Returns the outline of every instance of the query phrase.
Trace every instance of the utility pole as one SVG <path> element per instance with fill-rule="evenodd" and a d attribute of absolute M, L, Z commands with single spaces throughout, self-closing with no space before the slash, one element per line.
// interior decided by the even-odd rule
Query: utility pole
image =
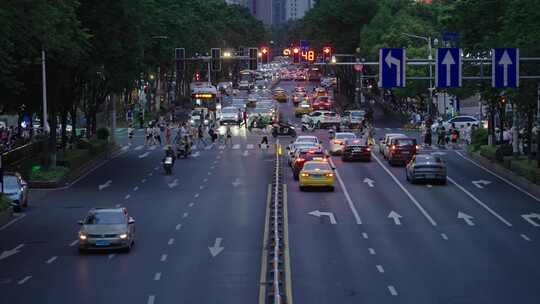
<path fill-rule="evenodd" d="M 50 130 L 48 122 L 47 109 L 47 95 L 46 74 L 46 54 L 44 48 L 42 48 L 42 89 L 43 111 L 43 119 L 42 123 L 43 131 L 48 134 Z"/>

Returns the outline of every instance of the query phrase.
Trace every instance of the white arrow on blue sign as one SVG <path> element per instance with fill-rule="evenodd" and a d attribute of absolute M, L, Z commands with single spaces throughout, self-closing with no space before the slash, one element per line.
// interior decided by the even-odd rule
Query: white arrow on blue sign
<path fill-rule="evenodd" d="M 406 81 L 406 50 L 401 48 L 380 48 L 379 63 L 379 86 L 383 88 L 401 87 L 405 87 Z"/>
<path fill-rule="evenodd" d="M 436 55 L 435 78 L 436 87 L 443 88 L 462 87 L 462 62 L 461 49 L 457 48 L 438 48 Z"/>
<path fill-rule="evenodd" d="M 519 49 L 515 48 L 497 48 L 492 50 L 492 86 L 496 88 L 517 87 L 519 86 Z"/>

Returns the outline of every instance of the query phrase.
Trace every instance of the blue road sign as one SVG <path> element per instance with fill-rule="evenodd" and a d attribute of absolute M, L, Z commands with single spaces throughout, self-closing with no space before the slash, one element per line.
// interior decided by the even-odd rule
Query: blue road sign
<path fill-rule="evenodd" d="M 385 88 L 400 87 L 405 87 L 406 81 L 406 50 L 401 48 L 380 48 L 379 63 L 379 87 Z"/>
<path fill-rule="evenodd" d="M 435 83 L 437 88 L 444 88 L 461 87 L 462 83 L 462 70 L 461 49 L 457 48 L 438 48 L 436 55 L 435 78 Z"/>
<path fill-rule="evenodd" d="M 519 86 L 519 49 L 515 48 L 497 48 L 492 50 L 492 86 L 496 88 L 517 87 Z"/>

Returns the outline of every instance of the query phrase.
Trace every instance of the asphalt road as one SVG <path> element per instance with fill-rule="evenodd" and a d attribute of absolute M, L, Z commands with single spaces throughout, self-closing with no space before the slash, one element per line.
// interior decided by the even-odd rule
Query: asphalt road
<path fill-rule="evenodd" d="M 406 181 L 404 167 L 390 167 L 378 152 L 373 152 L 372 162 L 344 163 L 337 157 L 332 157 L 338 179 L 335 192 L 300 192 L 290 170 L 286 170 L 289 213 L 289 231 L 293 296 L 295 302 L 300 303 L 539 303 L 540 264 L 536 261 L 540 250 L 539 218 L 530 224 L 522 215 L 540 212 L 540 200 L 524 192 L 469 160 L 464 152 L 459 149 L 433 147 L 423 153 L 437 153 L 447 160 L 449 181 L 447 185 L 411 185 Z M 409 132 L 375 121 L 377 138 L 388 132 L 399 132 L 419 137 L 415 131 Z M 282 110 L 290 120 L 300 122 L 292 116 L 292 105 L 283 105 Z M 308 213 L 316 211 L 333 213 L 336 223 L 332 224 L 329 216 L 315 216 Z M 313 133 L 328 144 L 328 131 L 318 130 Z M 282 87 L 292 90 L 294 83 L 281 83 Z M 374 181 L 371 187 L 365 178 Z"/>
<path fill-rule="evenodd" d="M 199 146 L 190 159 L 177 161 L 172 177 L 164 175 L 160 162 L 163 155 L 161 148 L 151 149 L 143 146 L 142 132 L 138 132 L 130 146 L 123 129 L 118 132 L 119 142 L 125 147 L 123 153 L 63 190 L 31 191 L 30 207 L 7 226 L 0 227 L 0 303 L 256 303 L 259 299 L 261 259 L 266 199 L 273 166 L 273 150 L 261 151 L 257 148 L 261 135 L 233 127 L 233 145 L 214 145 L 207 149 Z M 335 192 L 300 191 L 289 169 L 285 166 L 293 303 L 321 303 L 540 303 L 540 265 L 537 261 L 540 250 L 540 219 L 525 219 L 523 215 L 540 213 L 540 200 L 472 162 L 461 149 L 434 148 L 425 153 L 438 153 L 448 161 L 448 185 L 412 185 L 406 182 L 403 167 L 390 167 L 376 150 L 371 162 L 343 163 L 339 157 L 332 157 L 338 177 Z M 112 252 L 79 254 L 76 249 L 78 222 L 92 207 L 124 205 L 136 220 L 137 242 L 131 253 Z M 376 120 L 377 138 L 388 132 L 403 132 L 415 137 L 419 135 Z M 285 117 L 299 125 L 290 102 L 279 106 Z M 336 223 L 332 224 L 328 215 L 315 216 L 308 213 L 315 211 L 332 213 Z M 328 131 L 318 130 L 313 133 L 327 144 Z M 285 81 L 278 85 L 291 91 L 296 83 Z"/>

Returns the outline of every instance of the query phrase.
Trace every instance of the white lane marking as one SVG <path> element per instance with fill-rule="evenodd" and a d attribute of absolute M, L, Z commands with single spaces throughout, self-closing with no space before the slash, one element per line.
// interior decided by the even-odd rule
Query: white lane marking
<path fill-rule="evenodd" d="M 218 161 L 217 160 L 212 163 L 217 164 L 220 162 Z"/>
<path fill-rule="evenodd" d="M 162 254 L 160 260 L 161 262 L 165 262 L 167 259 L 168 255 L 166 254 Z"/>
<path fill-rule="evenodd" d="M 18 221 L 25 217 L 27 215 L 24 213 L 20 213 L 22 214 L 16 215 L 16 217 L 7 223 L 0 227 L 0 231 L 1 231 L 7 228 Z"/>
<path fill-rule="evenodd" d="M 531 240 L 527 235 L 523 234 L 521 234 L 521 237 L 525 240 L 530 242 Z"/>
<path fill-rule="evenodd" d="M 194 198 L 198 198 L 200 195 L 201 194 L 197 193 L 194 195 Z"/>
<path fill-rule="evenodd" d="M 130 194 L 128 194 L 125 196 L 125 200 L 127 200 L 131 197 Z"/>
<path fill-rule="evenodd" d="M 31 276 L 27 276 L 22 279 L 23 280 L 18 281 L 18 285 L 21 285 L 25 283 L 33 277 Z"/>
<path fill-rule="evenodd" d="M 100 184 L 98 187 L 99 191 L 100 191 L 104 189 L 110 187 L 111 183 L 112 185 L 112 180 L 107 180 L 104 184 Z"/>
<path fill-rule="evenodd" d="M 187 218 L 189 215 L 190 214 L 186 212 L 184 213 L 183 214 L 183 218 Z"/>
<path fill-rule="evenodd" d="M 192 157 L 199 157 L 200 156 L 200 152 L 198 151 L 194 153 L 193 153 Z"/>
<path fill-rule="evenodd" d="M 368 250 L 371 255 L 376 255 L 376 253 L 374 249 L 373 248 L 369 248 Z"/>
<path fill-rule="evenodd" d="M 384 269 L 382 265 L 376 265 L 376 267 L 379 273 L 384 273 Z"/>
<path fill-rule="evenodd" d="M 362 224 L 362 222 L 358 213 L 351 199 L 348 191 L 337 169 L 336 168 L 335 173 L 337 178 L 340 185 L 342 189 L 349 206 L 349 207 L 355 218 L 356 224 Z M 330 157 L 329 159 L 331 164 L 335 169 L 335 164 L 334 164 L 332 159 Z"/>
<path fill-rule="evenodd" d="M 223 150 L 227 147 L 224 145 L 220 145 L 219 148 L 221 150 Z"/>
<path fill-rule="evenodd" d="M 252 144 L 247 144 L 246 148 L 249 149 L 254 149 L 254 145 Z"/>
<path fill-rule="evenodd" d="M 115 254 L 109 254 L 108 257 L 109 260 L 113 259 L 115 256 Z"/>
<path fill-rule="evenodd" d="M 59 256 L 54 256 L 52 257 L 45 262 L 46 264 L 50 264 L 55 261 L 58 257 Z"/>
<path fill-rule="evenodd" d="M 434 187 L 430 184 L 427 184 L 426 186 L 427 188 L 431 188 Z"/>
<path fill-rule="evenodd" d="M 148 150 L 151 150 L 152 151 L 156 149 L 158 147 L 156 146 L 150 146 Z"/>
<path fill-rule="evenodd" d="M 148 297 L 147 304 L 154 304 L 155 302 L 155 295 L 149 295 Z"/>
<path fill-rule="evenodd" d="M 204 183 L 208 182 L 208 178 L 204 178 L 203 181 Z"/>
<path fill-rule="evenodd" d="M 144 148 L 142 147 L 144 146 L 140 145 L 138 146 L 134 149 L 134 150 L 138 151 Z"/>
<path fill-rule="evenodd" d="M 151 171 L 149 174 L 148 172 L 148 176 L 151 176 L 149 177 L 153 176 L 153 174 Z"/>
<path fill-rule="evenodd" d="M 141 183 L 145 183 L 146 181 L 145 177 L 144 179 L 141 180 Z"/>
<path fill-rule="evenodd" d="M 446 234 L 445 233 L 441 233 L 441 237 L 445 240 L 448 240 L 448 238 Z"/>
<path fill-rule="evenodd" d="M 249 156 L 249 152 L 250 151 L 246 150 L 243 152 L 243 156 L 245 157 Z"/>
<path fill-rule="evenodd" d="M 233 150 L 237 150 L 240 149 L 240 144 L 234 144 L 232 148 Z"/>
<path fill-rule="evenodd" d="M 75 240 L 69 244 L 69 247 L 72 247 L 76 245 L 76 243 L 77 245 L 79 241 L 77 240 Z"/>
<path fill-rule="evenodd" d="M 159 281 L 161 278 L 161 272 L 157 272 L 154 276 L 154 280 L 157 281 Z"/>
<path fill-rule="evenodd" d="M 154 168 L 155 171 L 159 170 L 159 167 L 157 166 L 155 167 Z"/>
<path fill-rule="evenodd" d="M 208 174 L 206 175 L 211 176 L 212 174 L 212 172 L 208 172 Z"/>
<path fill-rule="evenodd" d="M 364 232 L 363 234 L 362 232 L 362 235 L 364 239 L 368 239 L 368 234 Z"/>
<path fill-rule="evenodd" d="M 199 188 L 201 190 L 203 190 L 205 188 L 202 184 Z"/>
<path fill-rule="evenodd" d="M 139 188 L 140 187 L 136 186 L 133 188 L 133 191 L 137 191 Z"/>
<path fill-rule="evenodd" d="M 377 156 L 373 154 L 373 157 L 378 163 L 394 181 L 402 190 L 409 198 L 413 203 L 415 205 L 431 224 L 433 226 L 437 226 L 437 224 L 433 219 L 420 204 L 412 195 L 403 185 L 397 178 L 381 161 Z"/>
<path fill-rule="evenodd" d="M 539 202 L 540 202 L 540 199 L 529 192 L 511 182 L 507 179 L 497 174 L 491 170 L 464 156 L 461 152 L 457 151 L 455 151 L 456 153 L 464 159 L 470 162 L 494 176 L 498 178 L 517 190 L 527 195 L 533 199 Z"/>
<path fill-rule="evenodd" d="M 116 204 L 115 207 L 118 208 L 122 205 L 120 204 Z"/>
<path fill-rule="evenodd" d="M 138 158 L 141 159 L 146 158 L 149 154 L 149 152 L 145 152 L 145 153 L 139 155 Z"/>
<path fill-rule="evenodd" d="M 219 155 L 215 158 L 217 159 L 221 159 L 221 156 Z M 222 150 L 221 152 L 223 152 Z"/>
<path fill-rule="evenodd" d="M 194 203 L 192 202 L 188 204 L 188 208 L 189 206 L 190 208 L 194 206 Z"/>
<path fill-rule="evenodd" d="M 168 245 L 172 245 L 174 242 L 174 238 L 170 238 L 168 242 Z"/>
<path fill-rule="evenodd" d="M 481 201 L 479 199 L 466 189 L 453 180 L 451 177 L 447 176 L 447 180 L 449 181 L 457 187 L 466 194 L 474 201 L 485 209 L 491 214 L 497 218 L 505 224 L 510 227 L 512 227 L 512 224 L 497 213 L 491 209 L 491 208 Z"/>
<path fill-rule="evenodd" d="M 386 131 L 391 131 L 393 129 L 389 128 L 385 128 Z"/>
<path fill-rule="evenodd" d="M 172 189 L 173 188 L 179 185 L 178 179 L 174 179 L 171 183 L 168 184 L 168 187 Z"/>
<path fill-rule="evenodd" d="M 392 296 L 396 296 L 398 295 L 397 291 L 394 286 L 390 285 L 387 287 L 389 291 Z"/>
<path fill-rule="evenodd" d="M 215 169 L 215 166 L 210 166 L 211 171 L 212 170 Z"/>
<path fill-rule="evenodd" d="M 241 185 L 241 182 L 239 178 L 236 178 L 234 182 L 232 182 L 233 187 L 235 187 L 235 188 Z"/>
<path fill-rule="evenodd" d="M 182 224 L 177 224 L 175 228 L 176 230 L 180 230 L 182 226 Z"/>
<path fill-rule="evenodd" d="M 205 149 L 206 150 L 208 150 L 212 149 L 214 144 L 209 144 L 211 145 L 206 146 Z"/>

